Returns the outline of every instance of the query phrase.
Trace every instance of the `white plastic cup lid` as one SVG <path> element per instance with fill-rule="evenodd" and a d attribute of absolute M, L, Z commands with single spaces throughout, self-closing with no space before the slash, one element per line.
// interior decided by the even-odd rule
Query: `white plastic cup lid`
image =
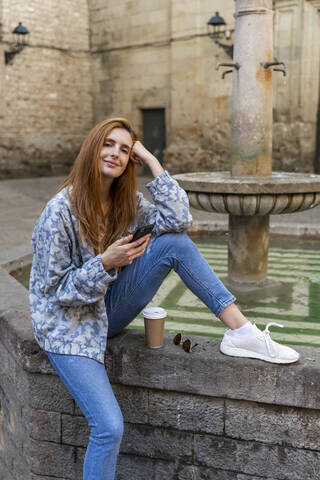
<path fill-rule="evenodd" d="M 167 314 L 166 310 L 160 307 L 149 307 L 149 308 L 144 309 L 142 313 L 145 318 L 150 319 L 159 319 L 164 318 L 168 315 Z"/>

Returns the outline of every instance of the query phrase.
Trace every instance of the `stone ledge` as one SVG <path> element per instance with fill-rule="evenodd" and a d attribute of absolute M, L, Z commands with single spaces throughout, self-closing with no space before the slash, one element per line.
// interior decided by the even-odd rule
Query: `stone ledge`
<path fill-rule="evenodd" d="M 173 344 L 173 333 L 165 333 L 164 348 L 156 350 L 148 349 L 145 345 L 143 331 L 130 329 L 109 340 L 106 352 L 106 362 L 111 382 L 126 385 L 132 385 L 167 391 L 176 391 L 237 400 L 245 400 L 268 404 L 274 404 L 316 409 L 320 409 L 320 392 L 318 388 L 320 377 L 320 350 L 312 347 L 296 347 L 302 358 L 297 364 L 288 366 L 275 365 L 252 359 L 237 359 L 223 355 L 219 350 L 220 340 L 202 336 L 190 336 L 199 346 L 189 354 Z M 0 268 L 0 288 L 2 295 L 0 315 L 0 338 L 7 350 L 24 370 L 31 373 L 56 374 L 45 354 L 34 340 L 29 311 L 28 292 L 7 272 Z"/>
<path fill-rule="evenodd" d="M 31 244 L 26 244 L 17 246 L 0 252 L 0 267 L 11 273 L 16 271 L 26 266 L 27 265 L 31 264 L 33 255 L 32 251 Z"/>
<path fill-rule="evenodd" d="M 289 172 L 280 172 L 274 171 L 271 176 L 259 177 L 250 176 L 246 177 L 242 177 L 232 176 L 230 171 L 224 171 L 214 172 L 209 171 L 205 172 L 198 172 L 178 174 L 173 176 L 187 192 L 211 193 L 215 194 L 218 193 L 236 195 L 234 194 L 246 195 L 279 194 L 284 195 L 288 194 L 309 193 L 313 192 L 318 193 L 320 190 L 320 175 Z"/>
<path fill-rule="evenodd" d="M 111 381 L 125 385 L 132 385 L 170 391 L 180 391 L 208 396 L 239 400 L 247 400 L 262 403 L 319 409 L 320 393 L 318 387 L 320 376 L 320 350 L 312 347 L 296 347 L 301 354 L 302 358 L 297 364 L 288 366 L 271 364 L 261 361 L 249 359 L 228 357 L 220 353 L 219 348 L 220 340 L 206 337 L 189 335 L 192 340 L 200 345 L 189 354 L 173 344 L 173 333 L 165 333 L 164 348 L 156 350 L 148 349 L 144 343 L 144 332 L 136 330 L 128 330 L 109 341 L 106 356 L 106 363 Z"/>

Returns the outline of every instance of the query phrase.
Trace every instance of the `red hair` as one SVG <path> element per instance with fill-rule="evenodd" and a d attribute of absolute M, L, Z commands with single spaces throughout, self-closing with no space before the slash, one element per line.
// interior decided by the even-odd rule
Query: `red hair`
<path fill-rule="evenodd" d="M 69 193 L 72 211 L 78 219 L 80 235 L 85 237 L 88 243 L 98 252 L 102 252 L 122 235 L 127 233 L 136 216 L 136 172 L 135 165 L 130 159 L 125 170 L 120 177 L 116 178 L 112 183 L 109 194 L 111 202 L 107 214 L 104 216 L 101 200 L 101 188 L 100 155 L 106 138 L 114 128 L 123 128 L 129 132 L 134 143 L 138 139 L 131 123 L 124 118 L 112 118 L 103 121 L 96 125 L 89 133 L 85 139 L 80 151 L 68 176 L 58 191 L 68 186 L 73 186 Z"/>

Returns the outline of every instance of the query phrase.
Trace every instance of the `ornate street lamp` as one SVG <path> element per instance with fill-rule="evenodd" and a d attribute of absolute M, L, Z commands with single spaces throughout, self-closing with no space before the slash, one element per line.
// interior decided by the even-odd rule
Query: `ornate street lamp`
<path fill-rule="evenodd" d="M 224 39 L 229 40 L 233 37 L 234 29 L 228 29 L 225 21 L 219 14 L 219 12 L 216 12 L 215 16 L 211 17 L 207 24 L 209 28 L 209 35 L 216 44 L 224 49 L 228 56 L 233 57 L 233 44 L 226 44 L 219 41 L 224 38 Z"/>
<path fill-rule="evenodd" d="M 5 64 L 12 64 L 12 63 L 14 56 L 22 51 L 28 43 L 27 40 L 27 36 L 30 33 L 27 28 L 22 25 L 22 21 L 21 23 L 20 21 L 17 27 L 11 32 L 14 34 L 15 40 L 11 45 L 11 47 L 9 51 L 5 51 Z"/>

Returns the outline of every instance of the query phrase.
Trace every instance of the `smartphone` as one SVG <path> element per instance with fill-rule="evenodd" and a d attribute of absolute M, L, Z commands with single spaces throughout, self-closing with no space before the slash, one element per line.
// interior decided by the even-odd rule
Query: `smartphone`
<path fill-rule="evenodd" d="M 134 232 L 132 240 L 128 243 L 131 243 L 149 233 L 152 231 L 155 224 L 156 223 L 152 223 L 141 227 L 139 228 Z"/>

